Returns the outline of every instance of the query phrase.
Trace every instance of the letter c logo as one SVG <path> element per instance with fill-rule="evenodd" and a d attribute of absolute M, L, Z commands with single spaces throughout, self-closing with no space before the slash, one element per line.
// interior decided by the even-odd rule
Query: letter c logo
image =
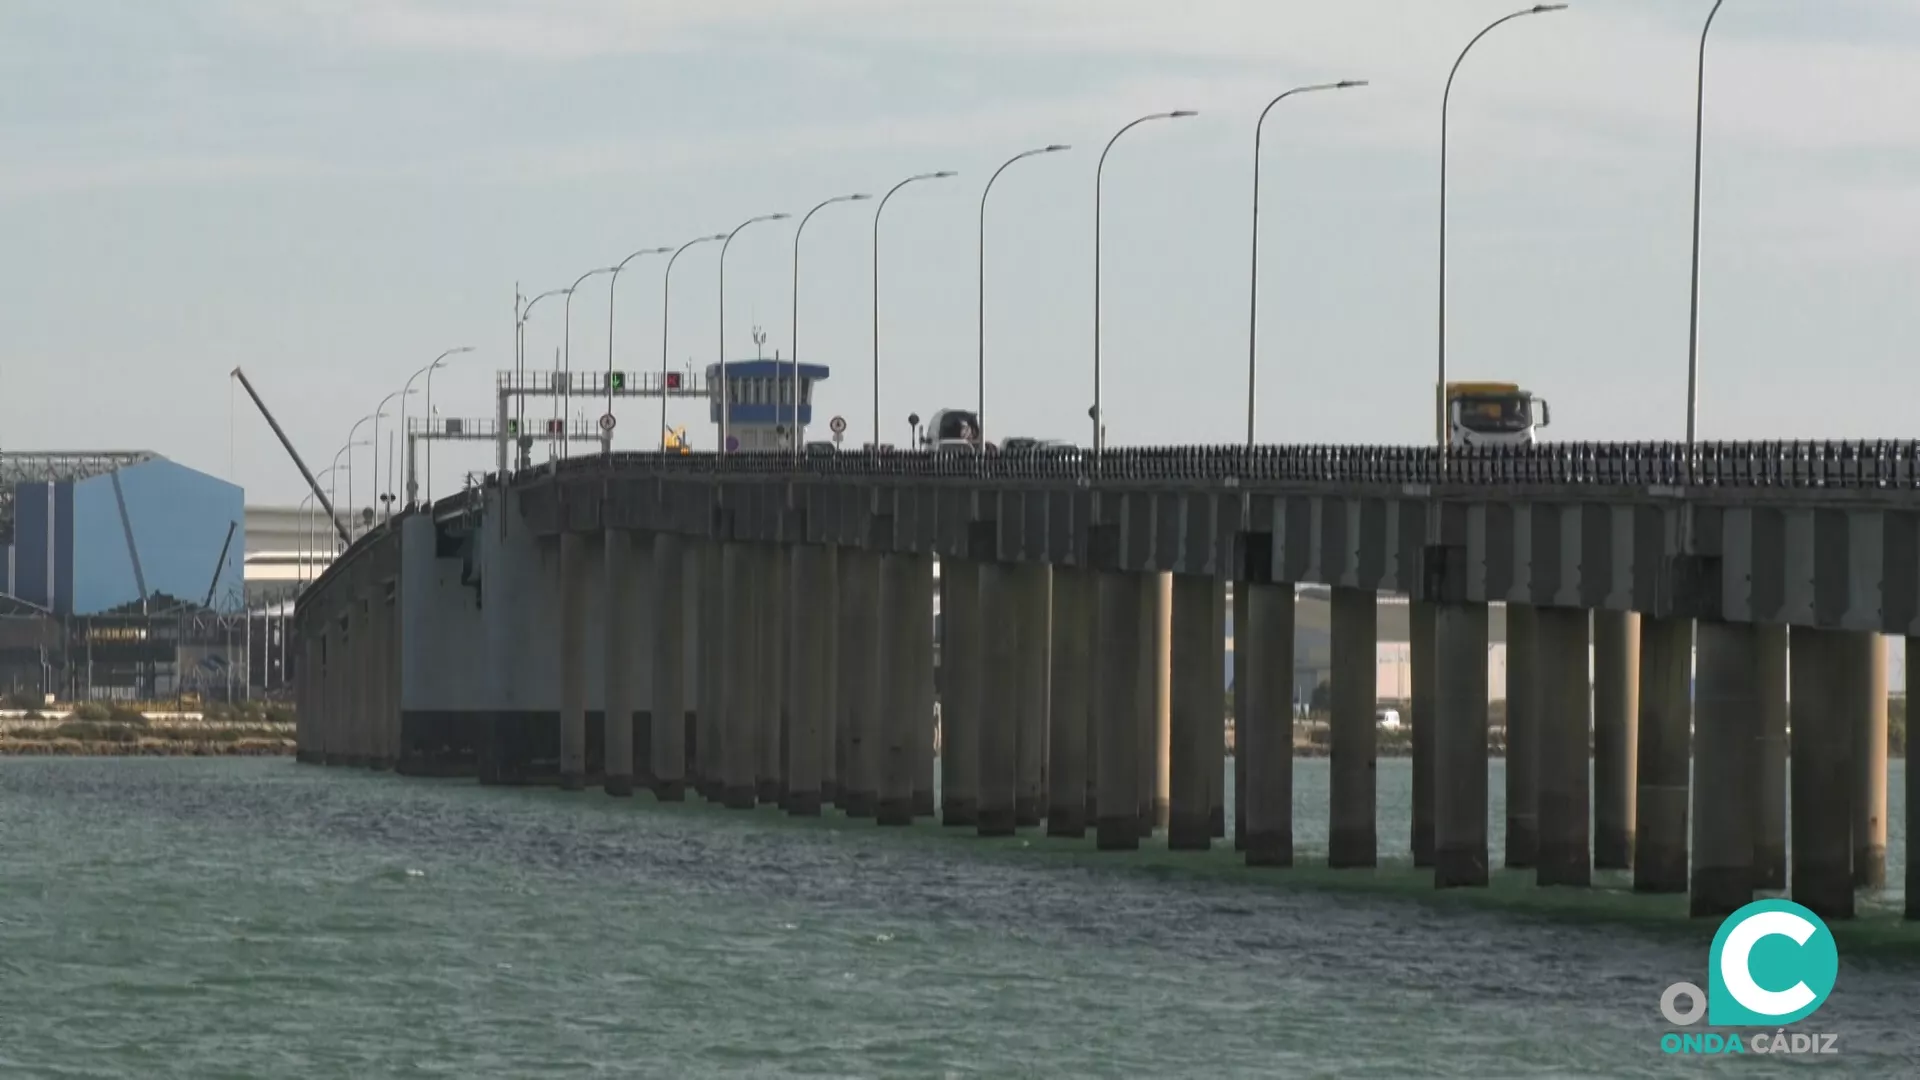
<path fill-rule="evenodd" d="M 1707 1023 L 1717 1026 L 1779 1025 L 1795 1022 L 1816 1011 L 1832 991 L 1838 970 L 1838 953 L 1830 930 L 1816 914 L 1793 901 L 1768 899 L 1746 905 L 1725 920 L 1717 932 L 1709 957 Z"/>
<path fill-rule="evenodd" d="M 1787 937 L 1803 947 L 1818 928 L 1797 914 L 1787 911 L 1769 911 L 1750 916 L 1735 926 L 1727 936 L 1719 957 L 1719 972 L 1729 994 L 1744 1008 L 1763 1016 L 1776 1017 L 1795 1012 L 1814 1003 L 1818 998 L 1804 980 L 1783 991 L 1768 990 L 1757 983 L 1751 972 L 1750 961 L 1754 946 L 1763 938 L 1776 935 Z"/>

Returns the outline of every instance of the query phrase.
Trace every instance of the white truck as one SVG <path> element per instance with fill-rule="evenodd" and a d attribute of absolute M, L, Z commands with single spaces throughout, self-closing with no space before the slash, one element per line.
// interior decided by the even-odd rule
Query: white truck
<path fill-rule="evenodd" d="M 1538 441 L 1537 430 L 1550 424 L 1550 409 L 1547 401 L 1513 383 L 1481 382 L 1449 382 L 1445 388 L 1450 446 L 1533 445 Z"/>

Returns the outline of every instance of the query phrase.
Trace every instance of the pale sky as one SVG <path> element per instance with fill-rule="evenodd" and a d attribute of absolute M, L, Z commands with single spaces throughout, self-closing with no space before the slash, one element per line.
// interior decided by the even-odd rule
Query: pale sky
<path fill-rule="evenodd" d="M 1111 444 L 1239 441 L 1244 429 L 1253 120 L 1271 96 L 1300 83 L 1364 77 L 1370 88 L 1291 98 L 1268 119 L 1263 160 L 1260 437 L 1269 442 L 1419 443 L 1433 435 L 1440 91 L 1460 47 L 1513 0 L 5 0 L 0 20 L 0 449 L 147 448 L 245 485 L 250 503 L 298 501 L 302 481 L 226 373 L 244 364 L 316 470 L 331 462 L 353 422 L 443 348 L 475 345 L 434 380 L 442 415 L 490 415 L 493 372 L 511 365 L 514 285 L 539 293 L 624 256 L 851 191 L 881 192 L 907 174 L 953 168 L 959 178 L 908 187 L 888 206 L 881 235 L 882 434 L 903 443 L 906 413 L 975 403 L 975 249 L 979 187 L 1006 156 L 1054 141 L 1075 149 L 1015 165 L 995 188 L 987 225 L 988 430 L 1086 441 L 1092 390 L 1094 164 L 1112 131 L 1142 113 L 1191 107 L 1199 118 L 1138 126 L 1116 146 L 1106 168 L 1103 387 Z M 1684 433 L 1695 44 L 1711 0 L 1575 0 L 1571 11 L 1508 22 L 1473 50 L 1455 84 L 1451 127 L 1450 376 L 1520 381 L 1554 404 L 1550 439 L 1676 439 Z M 1920 6 L 1892 0 L 1726 0 L 1708 49 L 1703 237 L 1702 438 L 1914 437 L 1909 403 L 1920 398 Z M 806 230 L 801 288 L 803 359 L 832 367 L 816 415 L 845 414 L 855 442 L 870 428 L 872 207 L 868 202 L 823 210 Z M 728 353 L 749 359 L 755 323 L 789 357 L 792 221 L 744 231 L 728 256 Z M 716 244 L 688 251 L 674 273 L 672 365 L 716 359 Z M 661 258 L 629 266 L 618 295 L 620 367 L 659 367 Z M 572 311 L 574 366 L 605 367 L 605 276 L 584 285 Z M 436 450 L 436 493 L 493 461 L 486 445 Z M 528 328 L 532 362 L 549 366 L 562 338 L 561 304 L 548 300 Z M 658 405 L 623 402 L 618 446 L 652 446 Z M 702 406 L 679 405 L 671 416 L 711 447 Z"/>

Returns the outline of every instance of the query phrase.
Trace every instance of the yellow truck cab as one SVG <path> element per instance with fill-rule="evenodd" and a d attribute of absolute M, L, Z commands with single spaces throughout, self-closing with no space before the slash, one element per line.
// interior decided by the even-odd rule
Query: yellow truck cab
<path fill-rule="evenodd" d="M 1550 409 L 1547 401 L 1513 383 L 1487 382 L 1451 382 L 1446 385 L 1446 395 L 1450 445 L 1456 447 L 1492 445 L 1533 445 L 1537 440 L 1537 430 L 1550 424 Z"/>

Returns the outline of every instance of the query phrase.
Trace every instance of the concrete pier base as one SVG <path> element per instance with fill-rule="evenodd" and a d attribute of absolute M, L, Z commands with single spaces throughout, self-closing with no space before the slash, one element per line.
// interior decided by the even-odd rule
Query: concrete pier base
<path fill-rule="evenodd" d="M 786 610 L 788 597 L 786 552 L 781 546 L 767 545 L 755 549 L 760 597 L 757 625 L 757 647 L 761 671 L 757 733 L 758 761 L 756 772 L 757 801 L 765 805 L 780 806 L 784 805 L 788 715 Z"/>
<path fill-rule="evenodd" d="M 721 590 L 724 608 L 723 629 L 725 648 L 719 651 L 726 667 L 721 685 L 722 712 L 717 750 L 720 773 L 720 802 L 729 809 L 750 810 L 756 806 L 757 720 L 755 686 L 760 678 L 755 627 L 761 618 L 758 610 L 754 553 L 744 543 L 728 542 L 721 545 Z"/>
<path fill-rule="evenodd" d="M 843 758 L 844 718 L 840 687 L 843 671 L 841 620 L 839 614 L 841 552 L 836 545 L 826 545 L 821 556 L 821 570 L 826 591 L 816 631 L 822 635 L 823 663 L 822 669 L 824 710 L 820 717 L 819 747 L 820 763 L 820 799 L 823 806 L 838 806 Z"/>
<path fill-rule="evenodd" d="M 602 589 L 605 600 L 602 638 L 604 694 L 604 791 L 611 796 L 632 796 L 635 784 L 634 716 L 638 705 L 638 669 L 643 657 L 637 640 L 639 624 L 650 620 L 651 612 L 644 607 L 647 597 L 639 578 L 643 570 L 635 557 L 636 538 L 626 530 L 608 529 L 602 540 Z"/>
<path fill-rule="evenodd" d="M 1912 726 L 1909 726 L 1908 758 L 1905 764 L 1905 826 L 1906 848 L 1905 871 L 1905 917 L 1909 920 L 1920 920 L 1920 771 L 1913 768 L 1912 751 Z M 1920 702 L 1920 666 L 1911 661 L 1920 657 L 1920 637 L 1907 637 L 1906 642 L 1906 702 Z"/>
<path fill-rule="evenodd" d="M 559 787 L 572 791 L 584 788 L 586 768 L 586 701 L 587 595 L 595 566 L 585 535 L 569 532 L 559 537 L 558 580 L 557 585 L 560 598 L 560 741 Z"/>
<path fill-rule="evenodd" d="M 1589 772 L 1589 734 L 1591 723 L 1589 613 L 1584 609 L 1538 608 L 1540 722 L 1538 743 L 1539 803 L 1539 843 L 1537 859 L 1537 882 L 1541 885 L 1588 886 L 1591 882 Z"/>
<path fill-rule="evenodd" d="M 882 728 L 882 569 L 880 556 L 843 548 L 841 570 L 843 647 L 854 650 L 854 662 L 842 664 L 843 716 L 850 725 L 844 774 L 840 791 L 840 808 L 849 818 L 876 818 L 884 735 Z"/>
<path fill-rule="evenodd" d="M 1046 826 L 1049 837 L 1083 837 L 1087 826 L 1086 810 L 1088 697 L 1090 688 L 1089 643 L 1091 574 L 1079 567 L 1055 567 L 1051 589 L 1052 614 L 1050 631 L 1049 734 L 1046 789 L 1049 795 Z"/>
<path fill-rule="evenodd" d="M 1014 619 L 1018 622 L 1016 672 L 1015 820 L 1018 827 L 1039 827 L 1044 809 L 1045 769 L 1047 749 L 1049 695 L 1048 682 L 1051 641 L 1051 570 L 1045 564 L 1022 565 L 1012 570 Z"/>
<path fill-rule="evenodd" d="M 1488 885 L 1488 688 L 1487 684 L 1488 610 L 1484 604 L 1448 602 L 1436 604 L 1436 701 L 1438 722 L 1435 763 L 1435 887 L 1478 887 Z"/>
<path fill-rule="evenodd" d="M 911 812 L 914 818 L 932 818 L 936 813 L 934 737 L 935 690 L 934 607 L 933 559 L 923 555 L 903 555 L 903 580 L 912 584 L 911 624 L 905 629 L 912 646 L 911 656 L 915 675 L 911 712 L 908 720 L 913 739 Z"/>
<path fill-rule="evenodd" d="M 1143 592 L 1142 650 L 1146 661 L 1137 669 L 1141 680 L 1139 757 L 1140 783 L 1138 798 L 1140 838 L 1146 839 L 1168 827 L 1170 810 L 1172 576 L 1169 572 L 1154 572 L 1138 576 Z"/>
<path fill-rule="evenodd" d="M 912 823 L 915 773 L 915 728 L 919 673 L 915 668 L 918 607 L 916 601 L 913 559 L 891 554 L 880 559 L 881 611 L 879 650 L 881 661 L 879 675 L 883 685 L 880 715 L 878 797 L 875 813 L 877 824 L 884 826 L 904 826 Z"/>
<path fill-rule="evenodd" d="M 1238 589 L 1245 594 L 1246 619 L 1235 623 L 1236 660 L 1244 654 L 1248 661 L 1237 669 L 1248 677 L 1245 712 L 1238 714 L 1239 757 L 1245 757 L 1247 827 L 1244 856 L 1248 866 L 1283 867 L 1293 866 L 1293 734 L 1295 595 L 1293 584 L 1241 584 Z"/>
<path fill-rule="evenodd" d="M 1508 604 L 1505 609 L 1507 646 L 1505 721 L 1505 823 L 1504 866 L 1510 869 L 1533 868 L 1537 863 L 1539 840 L 1538 804 L 1539 734 L 1541 723 L 1539 610 L 1530 604 Z"/>
<path fill-rule="evenodd" d="M 1688 891 L 1689 790 L 1693 621 L 1643 615 L 1641 626 L 1641 667 L 1634 891 L 1646 893 L 1680 893 Z"/>
<path fill-rule="evenodd" d="M 1335 587 L 1331 600 L 1332 704 L 1330 730 L 1329 866 L 1336 869 L 1377 866 L 1376 773 L 1377 596 L 1373 591 Z"/>
<path fill-rule="evenodd" d="M 1167 841 L 1171 850 L 1208 850 L 1212 842 L 1211 814 L 1214 787 L 1223 770 L 1224 690 L 1216 641 L 1224 638 L 1224 618 L 1217 583 L 1210 578 L 1174 574 L 1171 637 L 1170 808 Z"/>
<path fill-rule="evenodd" d="M 1436 608 L 1431 602 L 1415 599 L 1408 606 L 1412 693 L 1411 708 L 1411 843 L 1413 863 L 1416 868 L 1433 867 L 1435 854 L 1434 807 L 1437 716 L 1437 644 L 1435 634 Z"/>
<path fill-rule="evenodd" d="M 977 832 L 982 837 L 1012 836 L 1016 828 L 1016 759 L 1018 740 L 1020 683 L 1019 670 L 1021 652 L 1028 647 L 1018 615 L 1014 569 L 1006 564 L 982 563 L 979 578 L 980 600 L 986 631 L 982 634 L 986 674 L 983 690 L 985 705 L 978 730 L 979 794 Z"/>
<path fill-rule="evenodd" d="M 835 608 L 828 593 L 830 580 L 828 552 L 819 545 L 803 544 L 793 547 L 790 573 L 793 595 L 788 613 L 793 651 L 792 669 L 794 712 L 788 747 L 786 811 L 793 816 L 817 817 L 822 813 L 821 782 L 824 720 L 831 707 L 828 692 L 827 642 L 833 634 Z"/>
<path fill-rule="evenodd" d="M 977 827 L 979 803 L 979 717 L 984 674 L 981 654 L 983 629 L 980 611 L 980 564 L 971 560 L 945 559 L 941 565 L 941 607 L 943 627 L 941 682 L 942 709 L 940 758 L 941 776 L 940 823 L 952 827 Z"/>
<path fill-rule="evenodd" d="M 1886 885 L 1888 774 L 1888 722 L 1887 699 L 1888 669 L 1886 642 L 1876 633 L 1848 634 L 1845 650 L 1847 695 L 1843 700 L 1851 721 L 1853 744 L 1852 812 L 1852 873 L 1855 887 L 1877 889 Z"/>
<path fill-rule="evenodd" d="M 1756 710 L 1758 734 L 1758 780 L 1755 800 L 1756 822 L 1754 829 L 1754 889 L 1776 891 L 1787 889 L 1786 823 L 1787 811 L 1788 630 L 1785 625 L 1757 624 L 1752 627 L 1756 651 Z"/>
<path fill-rule="evenodd" d="M 1637 798 L 1638 699 L 1640 658 L 1640 615 L 1635 612 L 1597 610 L 1592 613 L 1593 657 L 1593 866 L 1598 869 L 1628 869 L 1632 866 Z"/>
<path fill-rule="evenodd" d="M 727 655 L 731 647 L 726 598 L 726 580 L 723 545 L 709 539 L 695 542 L 689 562 L 696 565 L 699 587 L 696 738 L 689 752 L 694 788 L 706 801 L 720 803 L 724 792 L 723 769 L 728 701 Z"/>
<path fill-rule="evenodd" d="M 1144 593 L 1137 575 L 1103 571 L 1096 574 L 1098 604 L 1093 723 L 1099 725 L 1097 779 L 1099 789 L 1095 826 L 1098 851 L 1135 850 L 1139 845 L 1140 730 L 1143 645 L 1150 638 L 1142 632 L 1149 629 Z"/>
<path fill-rule="evenodd" d="M 663 802 L 684 801 L 686 785 L 686 737 L 688 712 L 685 675 L 687 642 L 685 544 L 679 536 L 661 532 L 653 537 L 653 566 L 652 615 L 655 629 L 651 636 L 652 694 L 651 708 L 655 720 L 649 729 L 651 785 L 656 798 Z"/>
<path fill-rule="evenodd" d="M 1692 820 L 1692 858 L 1689 910 L 1694 917 L 1723 917 L 1752 901 L 1757 759 L 1758 651 L 1752 626 L 1702 619 L 1696 626 L 1697 641 Z"/>
<path fill-rule="evenodd" d="M 1245 852 L 1247 839 L 1247 756 L 1243 721 L 1249 714 L 1247 693 L 1251 667 L 1245 660 L 1240 643 L 1249 624 L 1248 603 L 1249 592 L 1244 582 L 1248 576 L 1243 569 L 1242 584 L 1232 589 L 1230 606 L 1233 632 L 1236 647 L 1233 653 L 1232 684 L 1232 703 L 1235 733 L 1232 764 L 1234 795 L 1230 811 L 1233 821 L 1232 838 L 1234 850 Z"/>
<path fill-rule="evenodd" d="M 1827 920 L 1853 918 L 1852 842 L 1853 722 L 1845 706 L 1862 695 L 1849 692 L 1848 679 L 1861 677 L 1863 664 L 1849 663 L 1848 651 L 1858 654 L 1862 635 L 1794 626 L 1789 631 L 1791 792 L 1790 797 L 1791 825 L 1790 898 Z"/>

